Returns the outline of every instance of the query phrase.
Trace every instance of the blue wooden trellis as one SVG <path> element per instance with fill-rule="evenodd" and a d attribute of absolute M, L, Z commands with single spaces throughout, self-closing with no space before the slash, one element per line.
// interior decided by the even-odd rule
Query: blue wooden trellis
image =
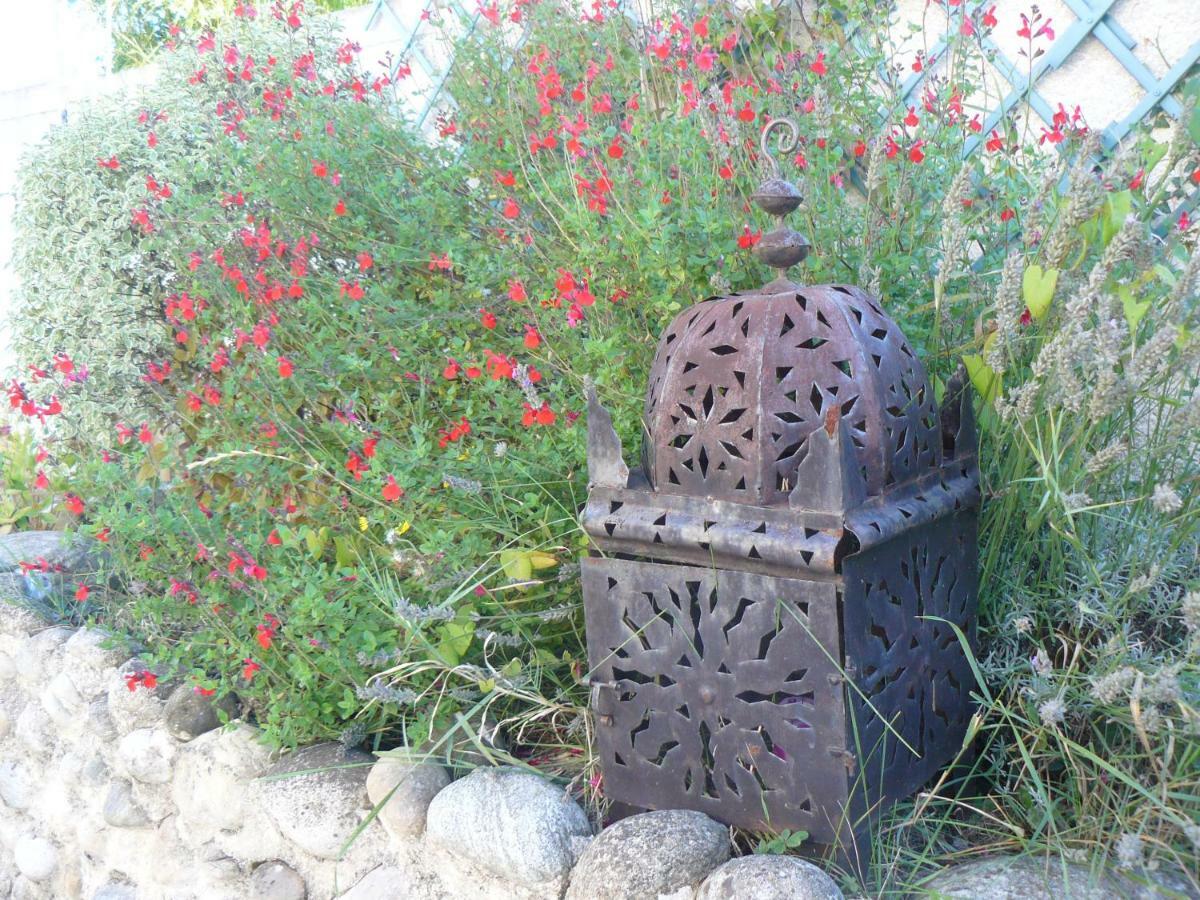
<path fill-rule="evenodd" d="M 964 156 L 971 154 L 1021 99 L 1027 99 L 1030 107 L 1047 126 L 1052 126 L 1054 110 L 1037 89 L 1038 82 L 1047 74 L 1063 65 L 1089 35 L 1095 37 L 1147 92 L 1125 118 L 1105 125 L 1100 134 L 1104 149 L 1111 150 L 1143 119 L 1157 107 L 1176 119 L 1182 114 L 1182 107 L 1171 93 L 1200 60 L 1200 39 L 1193 43 L 1160 79 L 1132 52 L 1138 44 L 1110 14 L 1116 0 L 1063 0 L 1077 19 L 1062 32 L 1029 73 L 1022 73 L 987 35 L 980 39 L 993 65 L 1009 84 L 1010 89 L 997 108 L 988 113 L 981 133 L 972 137 L 964 146 Z M 907 102 L 926 77 L 928 69 L 910 75 L 901 86 L 901 92 Z M 931 56 L 939 56 L 945 49 L 952 35 L 943 35 L 932 47 Z M 977 2 L 966 6 L 963 15 L 970 16 L 984 4 Z"/>
<path fill-rule="evenodd" d="M 406 44 L 388 75 L 395 80 L 400 64 L 417 65 L 431 82 L 431 86 L 413 120 L 418 129 L 423 129 L 430 115 L 437 107 L 442 98 L 452 63 L 443 69 L 434 64 L 422 50 L 418 38 L 426 20 L 420 17 L 412 26 Z M 397 14 L 388 0 L 375 0 L 368 14 L 365 30 L 369 31 L 388 16 L 404 30 L 410 25 Z M 474 32 L 481 12 L 470 13 L 456 0 L 450 0 L 444 6 L 443 11 L 447 10 L 458 17 L 463 27 L 463 37 L 468 37 Z M 453 98 L 447 95 L 447 102 L 453 105 Z"/>

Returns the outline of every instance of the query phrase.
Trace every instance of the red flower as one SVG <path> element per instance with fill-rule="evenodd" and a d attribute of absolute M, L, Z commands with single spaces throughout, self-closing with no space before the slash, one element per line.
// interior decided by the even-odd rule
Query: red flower
<path fill-rule="evenodd" d="M 105 525 L 95 536 L 96 539 L 107 544 L 111 535 L 111 529 Z"/>
<path fill-rule="evenodd" d="M 108 169 L 112 171 L 117 171 L 120 167 L 120 163 L 117 157 L 115 155 L 110 157 L 106 160 L 98 158 L 97 163 L 99 167 Z"/>
<path fill-rule="evenodd" d="M 1035 14 L 1035 18 L 1032 23 L 1026 15 L 1022 13 L 1020 17 L 1022 21 L 1022 26 L 1017 32 L 1017 36 L 1033 40 L 1044 35 L 1051 41 L 1055 39 L 1055 34 L 1051 25 L 1051 19 L 1047 18 L 1037 31 L 1031 33 L 1031 26 L 1040 20 L 1040 15 Z"/>
<path fill-rule="evenodd" d="M 911 127 L 916 127 L 919 123 L 919 119 L 915 112 L 915 107 L 911 106 L 908 109 L 908 114 L 903 121 L 906 126 Z"/>
<path fill-rule="evenodd" d="M 481 323 L 484 328 L 491 330 L 496 329 L 497 321 L 495 315 L 491 312 L 485 309 L 481 309 Z"/>
<path fill-rule="evenodd" d="M 312 174 L 317 177 L 321 178 L 325 178 L 328 173 L 327 165 L 323 162 L 314 160 L 312 164 Z"/>
<path fill-rule="evenodd" d="M 512 220 L 519 216 L 521 211 L 519 205 L 511 198 L 507 198 L 502 209 L 502 215 L 507 219 Z"/>
<path fill-rule="evenodd" d="M 152 149 L 156 147 L 158 142 L 155 132 L 152 131 L 148 133 L 147 139 L 147 143 L 148 147 Z"/>
<path fill-rule="evenodd" d="M 867 148 L 866 144 L 862 140 L 858 140 L 853 147 L 853 154 L 856 158 L 860 158 L 865 155 Z"/>
<path fill-rule="evenodd" d="M 737 238 L 737 244 L 740 249 L 750 249 L 754 246 L 761 240 L 762 234 L 761 229 L 755 232 L 751 232 L 748 225 L 743 226 L 743 233 Z"/>
<path fill-rule="evenodd" d="M 373 266 L 373 258 L 370 253 L 364 252 L 360 252 L 356 258 L 360 270 L 365 271 Z"/>
<path fill-rule="evenodd" d="M 729 161 L 726 161 L 718 171 L 719 177 L 726 180 L 732 179 L 734 173 Z"/>
<path fill-rule="evenodd" d="M 395 502 L 404 496 L 405 491 L 396 481 L 393 475 L 389 474 L 385 480 L 382 490 L 383 499 L 388 502 Z"/>
<path fill-rule="evenodd" d="M 154 673 L 144 670 L 139 672 L 128 674 L 125 678 L 128 690 L 132 692 L 136 691 L 139 686 L 151 690 L 157 686 L 157 677 Z"/>
<path fill-rule="evenodd" d="M 88 598 L 90 591 L 89 587 L 85 584 L 81 582 L 77 586 L 74 596 L 75 600 L 79 602 L 85 602 Z"/>
<path fill-rule="evenodd" d="M 541 344 L 541 337 L 536 327 L 528 324 L 525 327 L 525 333 L 523 341 L 525 347 L 529 349 L 535 349 Z"/>
<path fill-rule="evenodd" d="M 510 279 L 508 283 L 508 295 L 511 301 L 520 303 L 526 301 L 528 297 L 525 287 L 522 281 L 515 279 Z"/>
<path fill-rule="evenodd" d="M 35 482 L 35 488 L 39 490 L 45 490 L 49 488 L 49 480 L 43 471 L 39 469 L 37 472 Z"/>
<path fill-rule="evenodd" d="M 543 401 L 541 408 L 535 409 L 528 402 L 524 403 L 524 413 L 522 419 L 522 425 L 527 428 L 531 427 L 534 425 L 545 426 L 552 425 L 556 420 L 556 415 L 550 407 L 547 401 Z"/>
<path fill-rule="evenodd" d="M 274 546 L 278 546 L 282 545 L 282 540 L 277 530 L 278 529 L 272 529 L 267 538 L 268 545 Z"/>
<path fill-rule="evenodd" d="M 751 108 L 749 101 L 747 101 L 743 107 L 737 112 L 736 116 L 740 121 L 749 123 L 754 121 L 756 117 L 755 113 Z"/>
<path fill-rule="evenodd" d="M 514 174 L 511 170 L 503 172 L 497 170 L 493 172 L 493 176 L 498 185 L 507 187 L 511 187 L 515 185 L 515 178 Z"/>
<path fill-rule="evenodd" d="M 245 658 L 243 662 L 242 678 L 248 682 L 253 680 L 256 673 L 261 669 L 261 665 L 249 658 Z"/>
<path fill-rule="evenodd" d="M 1015 211 L 1010 207 L 1003 210 L 1000 215 L 1001 222 L 1007 222 L 1011 220 L 1015 217 Z"/>
<path fill-rule="evenodd" d="M 345 216 L 347 209 L 344 200 L 339 200 L 334 208 L 334 214 L 337 216 Z"/>
<path fill-rule="evenodd" d="M 624 150 L 620 142 L 620 138 L 614 138 L 607 149 L 607 155 L 614 160 L 618 160 L 622 158 L 624 154 Z"/>
<path fill-rule="evenodd" d="M 272 639 L 275 633 L 275 629 L 269 625 L 263 624 L 256 625 L 256 632 L 255 639 L 264 650 L 269 649 L 272 644 Z"/>
<path fill-rule="evenodd" d="M 67 509 L 73 514 L 77 516 L 82 516 L 85 510 L 85 503 L 79 496 L 73 493 L 67 493 L 64 498 Z"/>
<path fill-rule="evenodd" d="M 995 16 L 996 5 L 992 5 L 983 15 L 981 22 L 985 27 L 994 28 L 997 24 L 997 20 Z"/>
<path fill-rule="evenodd" d="M 1053 145 L 1060 143 L 1065 139 L 1065 135 L 1058 124 L 1056 123 L 1053 129 L 1047 129 L 1044 127 L 1041 129 L 1042 133 L 1039 139 L 1039 145 L 1048 141 Z"/>
<path fill-rule="evenodd" d="M 825 55 L 823 51 L 817 53 L 816 60 L 809 65 L 810 70 L 818 76 L 822 77 L 827 74 L 827 69 L 824 61 Z"/>
<path fill-rule="evenodd" d="M 443 378 L 447 380 L 452 380 L 456 378 L 461 368 L 457 361 L 450 359 L 448 363 L 444 368 L 442 372 Z"/>
<path fill-rule="evenodd" d="M 376 457 L 376 447 L 380 438 L 374 437 L 364 439 L 362 449 L 363 456 L 368 459 Z"/>
<path fill-rule="evenodd" d="M 207 689 L 195 684 L 193 689 L 194 693 L 204 697 L 211 697 L 215 695 L 215 689 Z"/>
<path fill-rule="evenodd" d="M 911 162 L 915 164 L 919 164 L 924 160 L 925 156 L 922 148 L 925 142 L 922 140 L 918 140 L 910 149 L 908 153 L 908 157 Z"/>
<path fill-rule="evenodd" d="M 293 364 L 285 357 L 281 356 L 277 358 L 278 370 L 279 376 L 286 379 L 292 377 L 294 370 Z"/>
<path fill-rule="evenodd" d="M 1140 168 L 1129 184 L 1129 190 L 1139 190 L 1143 184 L 1145 172 L 1144 168 Z"/>

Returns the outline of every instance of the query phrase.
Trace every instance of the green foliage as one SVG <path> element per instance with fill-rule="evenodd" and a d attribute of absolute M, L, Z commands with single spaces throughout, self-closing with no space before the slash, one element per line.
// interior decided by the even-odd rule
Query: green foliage
<path fill-rule="evenodd" d="M 785 829 L 776 834 L 762 837 L 754 849 L 755 854 L 765 854 L 780 855 L 800 849 L 808 837 L 808 833 L 802 830 L 796 831 Z"/>
<path fill-rule="evenodd" d="M 87 363 L 87 390 L 78 392 L 59 433 L 95 439 L 115 421 L 162 417 L 161 405 L 171 399 L 142 379 L 147 361 L 170 358 L 175 341 L 163 322 L 163 301 L 178 276 L 173 266 L 196 246 L 187 226 L 147 233 L 133 221 L 134 212 L 154 205 L 146 185 L 149 178 L 190 195 L 175 198 L 188 207 L 219 200 L 223 180 L 234 174 L 231 141 L 213 112 L 219 101 L 239 95 L 226 81 L 220 61 L 192 53 L 167 54 L 158 77 L 145 87 L 99 96 L 67 123 L 56 126 L 21 158 L 14 220 L 13 267 L 17 279 L 12 326 L 12 347 L 17 358 L 43 362 L 58 352 Z M 242 28 L 239 46 L 243 54 L 257 60 L 298 52 L 300 39 L 282 27 Z M 321 57 L 333 64 L 333 34 L 318 24 L 304 38 Z M 115 159 L 120 168 L 110 171 L 97 163 Z M 193 77 L 204 67 L 204 79 Z"/>
<path fill-rule="evenodd" d="M 98 19 L 110 27 L 113 44 L 113 71 L 150 64 L 160 55 L 164 47 L 173 47 L 180 32 L 193 35 L 219 26 L 242 9 L 255 6 L 242 0 L 89 0 Z M 287 9 L 302 13 L 307 8 L 310 12 L 339 10 L 358 5 L 355 0 L 309 0 L 285 4 Z M 265 9 L 260 14 L 269 14 Z"/>

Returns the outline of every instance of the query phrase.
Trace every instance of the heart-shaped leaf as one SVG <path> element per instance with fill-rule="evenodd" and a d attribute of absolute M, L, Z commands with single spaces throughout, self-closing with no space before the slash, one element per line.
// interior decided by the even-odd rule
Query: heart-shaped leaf
<path fill-rule="evenodd" d="M 1000 393 L 1001 376 L 985 362 L 982 356 L 974 355 L 964 355 L 963 361 L 973 386 L 986 403 L 992 404 Z"/>
<path fill-rule="evenodd" d="M 532 551 L 528 554 L 531 565 L 534 570 L 540 570 L 550 568 L 556 566 L 558 562 L 554 555 L 540 551 Z"/>
<path fill-rule="evenodd" d="M 1023 299 L 1033 318 L 1038 321 L 1042 320 L 1048 312 L 1057 282 L 1058 270 L 1054 269 L 1045 270 L 1039 265 L 1035 264 L 1027 267 L 1023 275 Z"/>
<path fill-rule="evenodd" d="M 1128 190 L 1107 194 L 1104 207 L 1105 216 L 1103 222 L 1102 237 L 1106 246 L 1120 229 L 1132 210 L 1132 191 Z"/>
<path fill-rule="evenodd" d="M 500 555 L 500 560 L 504 573 L 511 581 L 518 582 L 528 581 L 532 576 L 533 566 L 529 555 L 526 551 L 510 550 L 503 550 Z"/>
<path fill-rule="evenodd" d="M 1120 285 L 1117 290 L 1121 299 L 1125 317 L 1131 333 L 1135 331 L 1151 304 L 1149 300 L 1138 302 L 1131 287 L 1127 285 Z"/>

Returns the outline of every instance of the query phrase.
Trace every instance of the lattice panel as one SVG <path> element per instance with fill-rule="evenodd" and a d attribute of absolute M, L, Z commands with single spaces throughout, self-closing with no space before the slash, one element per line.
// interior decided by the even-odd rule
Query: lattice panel
<path fill-rule="evenodd" d="M 959 751 L 963 734 L 974 708 L 969 697 L 975 683 L 966 655 L 949 622 L 956 624 L 974 645 L 977 588 L 975 517 L 973 511 L 951 515 L 904 533 L 868 552 L 845 559 L 843 566 L 845 580 L 844 609 L 846 656 L 856 671 L 855 682 L 866 699 L 851 690 L 850 695 L 858 746 L 853 747 L 865 772 L 871 800 L 901 798 L 925 782 Z M 912 754 L 897 734 L 917 753 Z"/>
<path fill-rule="evenodd" d="M 607 797 L 644 808 L 695 808 L 723 821 L 751 827 L 804 828 L 818 840 L 832 841 L 839 823 L 829 821 L 845 804 L 847 771 L 843 758 L 844 706 L 833 660 L 839 658 L 835 585 L 700 568 L 627 560 L 593 558 L 582 563 L 594 713 Z"/>
<path fill-rule="evenodd" d="M 657 491 L 769 505 L 786 498 L 805 453 L 807 439 L 835 409 L 848 426 L 868 491 L 875 494 L 941 463 L 936 401 L 924 370 L 898 328 L 873 299 L 855 288 L 819 285 L 779 294 L 737 296 L 707 301 L 683 312 L 663 335 L 651 373 L 645 413 L 648 431 L 642 454 L 647 475 Z"/>

